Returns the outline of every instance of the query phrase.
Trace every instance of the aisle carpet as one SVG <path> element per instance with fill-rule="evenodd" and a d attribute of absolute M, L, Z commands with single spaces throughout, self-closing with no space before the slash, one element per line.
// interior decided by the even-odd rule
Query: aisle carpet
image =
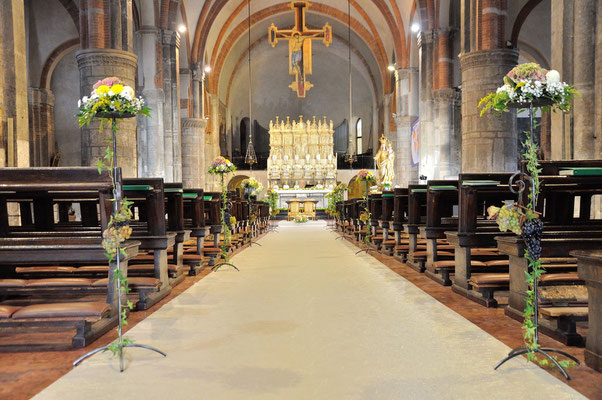
<path fill-rule="evenodd" d="M 492 367 L 511 349 L 438 302 L 370 256 L 355 256 L 356 247 L 343 240 L 335 240 L 336 234 L 327 230 L 324 222 L 300 224 L 281 222 L 279 232 L 269 234 L 260 240 L 262 247 L 252 246 L 232 259 L 241 271 L 223 269 L 209 275 L 133 328 L 127 335 L 137 342 L 154 346 L 168 353 L 167 358 L 139 349 L 127 350 L 127 371 L 119 373 L 118 362 L 107 353 L 94 356 L 40 393 L 35 399 L 262 399 L 468 399 L 477 398 L 498 399 L 549 398 L 558 399 L 580 399 L 585 398 L 553 376 L 521 359 L 514 359 L 495 372 Z"/>

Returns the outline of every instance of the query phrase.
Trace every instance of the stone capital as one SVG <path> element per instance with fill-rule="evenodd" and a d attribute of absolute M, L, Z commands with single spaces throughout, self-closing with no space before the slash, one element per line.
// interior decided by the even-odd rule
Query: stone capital
<path fill-rule="evenodd" d="M 84 49 L 76 51 L 76 58 L 80 71 L 85 68 L 92 67 L 103 66 L 123 67 L 130 68 L 135 72 L 137 65 L 137 57 L 134 53 L 116 49 Z"/>
<path fill-rule="evenodd" d="M 515 49 L 492 49 L 490 50 L 485 50 L 460 54 L 460 60 L 462 71 L 474 68 L 488 66 L 507 65 L 505 64 L 516 65 L 518 58 L 518 51 Z"/>
<path fill-rule="evenodd" d="M 416 116 L 404 115 L 397 114 L 393 113 L 393 118 L 397 128 L 410 126 L 409 125 L 416 119 Z"/>
<path fill-rule="evenodd" d="M 181 120 L 182 128 L 185 129 L 190 128 L 205 129 L 207 124 L 207 120 L 200 118 L 182 118 Z"/>
<path fill-rule="evenodd" d="M 432 29 L 428 31 L 421 31 L 418 35 L 417 41 L 417 45 L 420 49 L 423 45 L 432 44 L 435 38 L 435 33 Z"/>

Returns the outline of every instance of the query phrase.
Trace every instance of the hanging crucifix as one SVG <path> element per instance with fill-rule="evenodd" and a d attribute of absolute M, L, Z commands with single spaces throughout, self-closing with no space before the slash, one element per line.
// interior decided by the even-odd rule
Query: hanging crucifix
<path fill-rule="evenodd" d="M 288 5 L 295 11 L 295 26 L 291 29 L 279 29 L 272 23 L 268 30 L 269 42 L 273 48 L 278 43 L 278 39 L 287 39 L 289 42 L 289 74 L 295 76 L 295 81 L 288 86 L 296 92 L 298 97 L 304 98 L 306 93 L 313 85 L 306 79 L 306 75 L 312 75 L 312 40 L 321 40 L 327 48 L 332 41 L 332 28 L 327 22 L 321 30 L 313 29 L 308 29 L 305 24 L 305 11 L 311 4 L 307 1 L 293 1 Z"/>

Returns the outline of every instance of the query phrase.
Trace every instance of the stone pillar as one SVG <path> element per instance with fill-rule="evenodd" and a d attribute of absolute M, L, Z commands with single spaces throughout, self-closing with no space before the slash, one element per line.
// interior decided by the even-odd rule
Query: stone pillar
<path fill-rule="evenodd" d="M 433 31 L 424 31 L 419 34 L 418 43 L 420 57 L 419 72 L 420 77 L 419 106 L 420 136 L 420 157 L 419 174 L 426 175 L 429 179 L 433 179 L 435 174 L 433 162 L 435 161 L 434 149 L 432 148 L 433 120 L 433 51 Z"/>
<path fill-rule="evenodd" d="M 54 106 L 54 96 L 51 90 L 47 89 L 33 88 L 29 88 L 29 104 L 30 158 L 30 162 L 31 166 L 50 166 L 49 161 L 55 151 Z"/>
<path fill-rule="evenodd" d="M 460 144 L 455 135 L 455 125 L 461 122 L 455 120 L 455 112 L 456 98 L 455 91 L 451 88 L 442 88 L 434 92 L 434 109 L 433 122 L 435 127 L 433 136 L 434 142 L 432 147 L 435 152 L 433 160 L 435 162 L 433 179 L 443 179 L 457 175 L 459 172 L 459 160 L 457 156 Z"/>
<path fill-rule="evenodd" d="M 30 166 L 28 102 L 28 96 L 25 19 L 24 10 L 24 2 L 20 0 L 5 0 L 0 3 L 0 80 L 2 87 L 0 91 L 0 135 L 4 138 L 0 143 L 0 167 L 7 166 L 26 167 Z"/>
<path fill-rule="evenodd" d="M 414 116 L 394 114 L 394 118 L 396 125 L 396 133 L 392 142 L 395 153 L 395 174 L 394 185 L 398 185 L 402 187 L 407 187 L 408 184 L 418 179 L 418 168 L 412 166 L 411 153 L 411 123 L 417 118 Z"/>
<path fill-rule="evenodd" d="M 174 143 L 175 129 L 174 125 L 173 112 L 174 107 L 172 94 L 174 77 L 172 73 L 172 49 L 174 32 L 165 29 L 162 33 L 162 60 L 163 82 L 164 101 L 163 106 L 163 113 L 164 143 L 163 141 L 165 164 L 165 174 L 164 178 L 166 182 L 173 182 L 175 174 L 175 161 L 174 156 L 175 152 Z"/>
<path fill-rule="evenodd" d="M 204 153 L 202 144 L 205 134 L 206 120 L 197 118 L 184 118 L 181 123 L 182 141 L 182 181 L 185 188 L 205 188 Z"/>
<path fill-rule="evenodd" d="M 516 112 L 503 113 L 498 116 L 488 112 L 480 118 L 477 106 L 480 99 L 503 84 L 503 76 L 518 63 L 518 51 L 510 49 L 495 49 L 483 51 L 460 54 L 462 77 L 462 172 L 494 172 L 513 171 L 517 169 L 517 145 Z"/>
<path fill-rule="evenodd" d="M 574 121 L 573 138 L 575 159 L 591 159 L 596 157 L 595 152 L 596 131 L 595 122 L 595 94 L 594 90 L 595 74 L 595 53 L 592 48 L 592 40 L 595 36 L 596 22 L 596 0 L 581 0 L 574 3 L 574 51 L 573 55 L 574 63 L 574 86 L 582 96 L 575 96 L 573 114 Z"/>
<path fill-rule="evenodd" d="M 81 97 L 90 95 L 93 85 L 100 79 L 115 76 L 119 78 L 127 85 L 135 88 L 135 77 L 137 62 L 137 56 L 131 52 L 115 49 L 105 49 L 100 48 L 79 50 L 76 54 L 80 76 L 80 93 Z M 119 121 L 119 131 L 117 137 L 117 152 L 118 164 L 122 168 L 124 177 L 137 177 L 137 152 L 136 119 L 130 118 Z M 110 126 L 105 127 L 102 133 L 99 133 L 99 122 L 93 122 L 88 126 L 82 128 L 82 164 L 91 166 L 103 159 L 107 145 L 105 140 L 111 137 Z"/>
<path fill-rule="evenodd" d="M 573 77 L 573 15 L 575 3 L 573 0 L 557 0 L 551 2 L 551 25 L 555 28 L 551 30 L 551 64 L 553 68 L 559 71 L 562 80 L 570 83 L 574 82 Z M 562 159 L 570 159 L 572 154 L 571 141 L 572 113 L 551 113 L 550 142 L 551 159 L 555 160 Z"/>
<path fill-rule="evenodd" d="M 157 65 L 158 54 L 157 43 L 160 37 L 160 32 L 155 26 L 147 25 L 141 27 L 136 33 L 139 37 L 142 58 L 139 64 L 138 74 L 142 78 L 138 80 L 145 83 L 141 93 L 147 106 L 151 108 L 150 117 L 142 116 L 138 118 L 138 147 L 139 151 L 138 164 L 139 175 L 143 177 L 165 177 L 164 130 L 163 126 L 164 120 L 164 93 Z M 147 7 L 147 11 L 152 9 Z"/>
<path fill-rule="evenodd" d="M 391 111 L 390 107 L 391 99 L 391 94 L 386 94 L 384 95 L 383 106 L 383 133 L 385 137 L 389 138 L 390 136 L 390 129 Z M 351 124 L 351 120 L 349 123 Z"/>

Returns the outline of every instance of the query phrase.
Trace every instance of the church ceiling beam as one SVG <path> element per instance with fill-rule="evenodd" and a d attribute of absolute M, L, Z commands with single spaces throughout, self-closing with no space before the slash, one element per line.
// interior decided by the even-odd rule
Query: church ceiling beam
<path fill-rule="evenodd" d="M 221 70 L 230 51 L 241 36 L 246 33 L 248 26 L 248 17 L 233 29 L 225 41 L 225 45 L 221 49 L 215 63 L 212 67 L 214 72 L 211 77 L 209 83 L 209 91 L 216 94 L 217 91 Z M 358 20 L 351 18 L 351 26 L 354 32 L 362 39 L 372 52 L 379 67 L 383 85 L 384 93 L 389 93 L 391 84 L 387 84 L 390 78 L 390 74 L 387 70 L 388 60 L 381 56 L 382 52 L 378 49 L 378 42 Z M 251 26 L 276 14 L 291 12 L 287 2 L 277 4 L 256 12 L 251 15 Z M 347 23 L 347 14 L 337 9 L 318 3 L 312 4 L 313 12 L 325 15 L 346 25 Z"/>

